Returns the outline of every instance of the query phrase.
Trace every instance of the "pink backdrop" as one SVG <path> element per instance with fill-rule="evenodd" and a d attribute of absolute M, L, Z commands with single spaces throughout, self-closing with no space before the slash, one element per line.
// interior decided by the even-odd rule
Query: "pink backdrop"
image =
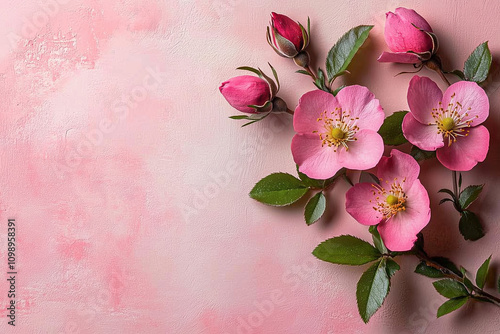
<path fill-rule="evenodd" d="M 346 82 L 367 85 L 381 101 L 386 113 L 407 109 L 406 92 L 410 75 L 393 76 L 409 67 L 376 63 L 377 55 L 386 48 L 383 38 L 384 13 L 400 5 L 417 9 L 431 24 L 441 41 L 441 55 L 448 68 L 460 68 L 473 48 L 487 39 L 497 61 L 500 54 L 499 3 L 492 1 L 299 1 L 179 0 L 72 0 L 33 1 L 5 0 L 1 3 L 0 46 L 0 218 L 0 272 L 6 271 L 6 220 L 14 217 L 18 225 L 18 289 L 17 333 L 400 333 L 492 333 L 500 328 L 499 310 L 490 305 L 472 303 L 464 309 L 436 321 L 435 312 L 444 299 L 435 292 L 429 280 L 412 273 L 417 261 L 411 258 L 398 259 L 403 268 L 393 280 L 392 290 L 381 311 L 366 326 L 359 317 L 355 300 L 355 285 L 365 267 L 341 267 L 317 261 L 310 253 L 325 238 L 347 233 L 368 239 L 368 232 L 343 211 L 345 184 L 340 182 L 328 196 L 330 205 L 325 218 L 308 228 L 302 219 L 304 200 L 288 209 L 269 208 L 252 200 L 246 195 L 256 181 L 273 171 L 295 172 L 289 147 L 293 132 L 288 114 L 244 128 L 226 117 L 235 113 L 218 92 L 219 83 L 239 73 L 234 68 L 245 65 L 265 67 L 268 60 L 276 67 L 282 80 L 282 96 L 293 109 L 300 95 L 314 88 L 307 77 L 295 73 L 295 64 L 277 56 L 266 43 L 264 34 L 271 10 L 284 13 L 304 23 L 310 15 L 312 39 L 310 50 L 318 67 L 340 34 L 359 24 L 375 24 L 369 40 L 356 58 Z M 430 254 L 448 256 L 473 271 L 492 253 L 494 268 L 500 266 L 498 183 L 500 114 L 500 69 L 495 63 L 488 91 L 493 109 L 487 123 L 493 136 L 488 161 L 463 177 L 466 184 L 488 183 L 478 204 L 488 234 L 477 243 L 465 242 L 457 231 L 458 214 L 444 204 L 424 232 Z M 451 186 L 451 174 L 434 162 L 423 163 L 422 180 L 429 189 L 434 210 L 438 209 L 437 189 Z M 7 282 L 0 279 L 0 333 L 15 332 L 6 324 Z M 420 73 L 438 80 L 437 76 L 425 70 Z"/>

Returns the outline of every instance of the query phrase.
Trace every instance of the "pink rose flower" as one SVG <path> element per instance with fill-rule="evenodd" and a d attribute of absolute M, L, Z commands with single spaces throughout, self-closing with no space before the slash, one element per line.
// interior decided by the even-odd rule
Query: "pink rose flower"
<path fill-rule="evenodd" d="M 268 26 L 267 35 L 268 42 L 278 54 L 284 57 L 291 58 L 296 56 L 307 47 L 309 40 L 308 32 L 302 27 L 303 26 L 284 15 L 278 14 L 273 12 L 271 15 L 271 30 Z"/>
<path fill-rule="evenodd" d="M 485 91 L 474 82 L 462 81 L 452 84 L 443 94 L 435 82 L 426 77 L 414 76 L 410 82 L 408 92 L 408 104 L 411 111 L 404 118 L 402 126 L 403 133 L 409 142 L 423 150 L 432 151 L 436 150 L 437 159 L 448 169 L 456 171 L 469 171 L 479 162 L 483 162 L 486 157 L 489 147 L 489 131 L 482 124 L 489 115 L 489 102 Z"/>
<path fill-rule="evenodd" d="M 406 251 L 411 249 L 417 238 L 417 234 L 430 222 L 430 203 L 427 191 L 418 179 L 420 167 L 416 160 L 409 155 L 394 149 L 389 157 L 382 157 L 377 167 L 377 175 L 381 184 L 369 183 L 358 183 L 346 193 L 346 211 L 362 225 L 378 225 L 377 228 L 387 248 L 393 251 Z"/>
<path fill-rule="evenodd" d="M 425 19 L 413 10 L 399 7 L 395 11 L 395 13 L 389 12 L 386 14 L 385 37 L 386 42 L 392 52 L 383 52 L 377 61 L 384 62 L 409 63 L 419 63 L 423 60 L 428 60 L 437 50 L 437 42 L 433 42 L 432 31 L 432 29 Z"/>
<path fill-rule="evenodd" d="M 336 97 L 329 93 L 319 90 L 308 92 L 301 97 L 295 111 L 293 123 L 296 134 L 292 141 L 292 152 L 294 160 L 299 167 L 299 171 L 314 179 L 326 179 L 335 175 L 337 171 L 344 167 L 349 169 L 364 170 L 375 166 L 383 154 L 384 146 L 381 136 L 377 133 L 384 120 L 384 113 L 379 102 L 369 90 L 365 87 L 354 85 L 343 88 Z"/>
<path fill-rule="evenodd" d="M 243 75 L 232 78 L 222 83 L 219 89 L 222 94 L 232 107 L 242 112 L 249 113 L 258 113 L 257 109 L 253 106 L 263 107 L 266 103 L 270 101 L 272 96 L 271 88 L 268 82 L 258 77 L 247 75 Z"/>

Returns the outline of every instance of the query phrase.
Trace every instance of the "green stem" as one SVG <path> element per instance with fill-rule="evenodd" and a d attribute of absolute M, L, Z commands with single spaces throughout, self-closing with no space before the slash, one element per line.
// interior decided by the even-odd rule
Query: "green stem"
<path fill-rule="evenodd" d="M 304 68 L 309 74 L 313 79 L 315 82 L 317 78 L 316 74 L 311 70 L 311 69 L 309 65 L 308 65 L 305 67 Z"/>
<path fill-rule="evenodd" d="M 453 192 L 456 198 L 458 199 L 459 197 L 458 188 L 457 173 L 456 171 L 452 171 L 453 187 Z"/>
<path fill-rule="evenodd" d="M 414 252 L 410 252 L 407 254 L 412 254 L 422 261 L 424 261 L 427 266 L 437 269 L 442 272 L 445 277 L 456 281 L 461 283 L 465 285 L 465 278 L 459 275 L 454 272 L 431 259 L 423 250 L 418 250 Z M 478 287 L 472 284 L 472 292 L 473 292 L 472 296 L 481 297 L 488 300 L 488 301 L 497 306 L 500 307 L 500 298 L 494 296 L 484 291 Z"/>

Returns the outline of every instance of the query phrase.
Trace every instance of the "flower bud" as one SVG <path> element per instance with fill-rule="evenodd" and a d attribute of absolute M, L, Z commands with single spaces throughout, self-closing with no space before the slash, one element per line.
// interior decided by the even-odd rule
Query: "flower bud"
<path fill-rule="evenodd" d="M 377 60 L 383 62 L 412 63 L 418 63 L 429 60 L 436 52 L 438 46 L 436 36 L 432 33 L 432 29 L 426 20 L 413 10 L 399 7 L 395 11 L 395 13 L 389 12 L 386 15 L 386 22 L 384 35 L 387 44 L 392 53 L 384 52 Z"/>
<path fill-rule="evenodd" d="M 296 22 L 284 15 L 278 14 L 273 12 L 271 15 L 271 19 L 270 28 L 267 29 L 267 39 L 272 48 L 281 56 L 289 58 L 293 58 L 306 48 L 309 42 L 309 37 L 308 33 L 301 24 Z"/>
<path fill-rule="evenodd" d="M 271 87 L 267 81 L 258 77 L 247 75 L 243 75 L 232 78 L 222 83 L 219 89 L 222 94 L 231 106 L 242 112 L 249 113 L 258 113 L 258 107 L 264 107 L 271 99 Z"/>

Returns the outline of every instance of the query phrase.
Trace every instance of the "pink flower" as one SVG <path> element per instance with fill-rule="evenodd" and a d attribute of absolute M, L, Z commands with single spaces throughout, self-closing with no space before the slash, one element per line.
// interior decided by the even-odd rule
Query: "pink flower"
<path fill-rule="evenodd" d="M 456 171 L 469 171 L 479 162 L 483 162 L 486 157 L 489 146 L 489 131 L 482 124 L 489 115 L 489 102 L 486 93 L 475 82 L 461 81 L 453 84 L 445 91 L 444 95 L 435 83 L 427 77 L 414 76 L 410 82 L 408 92 L 408 103 L 410 111 L 403 120 L 402 129 L 405 137 L 414 145 L 423 150 L 432 151 L 436 150 L 437 159 L 448 169 Z"/>
<path fill-rule="evenodd" d="M 413 10 L 399 7 L 395 11 L 395 13 L 389 12 L 386 14 L 385 37 L 386 42 L 392 52 L 383 52 L 377 61 L 384 62 L 411 63 L 418 63 L 424 60 L 428 60 L 437 50 L 437 40 L 433 41 L 432 29 L 425 19 Z"/>
<path fill-rule="evenodd" d="M 271 30 L 268 26 L 267 37 L 268 42 L 278 54 L 284 57 L 292 58 L 307 47 L 309 40 L 308 34 L 303 26 L 284 15 L 278 14 L 273 12 L 271 15 Z"/>
<path fill-rule="evenodd" d="M 366 87 L 355 85 L 343 88 L 336 97 L 329 93 L 319 90 L 308 92 L 302 96 L 295 111 L 293 125 L 297 133 L 292 140 L 292 154 L 301 172 L 314 179 L 326 179 L 335 175 L 337 171 L 343 168 L 362 170 L 374 167 L 382 156 L 384 148 L 383 140 L 377 132 L 384 120 L 384 113 L 379 102 Z"/>
<path fill-rule="evenodd" d="M 377 167 L 377 174 L 381 184 L 367 183 L 358 183 L 346 193 L 346 211 L 362 225 L 378 225 L 377 228 L 387 248 L 393 251 L 406 251 L 412 248 L 418 234 L 428 223 L 430 219 L 430 203 L 427 191 L 418 179 L 420 168 L 416 160 L 409 155 L 394 149 L 389 157 L 382 157 Z"/>
<path fill-rule="evenodd" d="M 245 75 L 232 78 L 222 83 L 219 89 L 222 94 L 232 107 L 242 112 L 249 113 L 258 113 L 257 109 L 254 106 L 262 107 L 270 101 L 272 96 L 270 84 L 265 80 L 254 76 Z"/>

